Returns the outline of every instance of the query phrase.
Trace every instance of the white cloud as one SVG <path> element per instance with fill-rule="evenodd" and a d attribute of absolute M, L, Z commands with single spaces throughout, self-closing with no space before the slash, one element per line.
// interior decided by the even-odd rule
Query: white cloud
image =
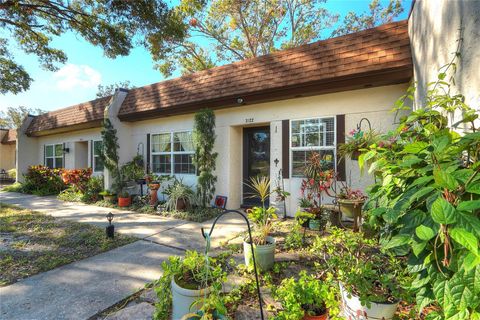
<path fill-rule="evenodd" d="M 54 78 L 56 79 L 56 84 L 57 88 L 63 91 L 69 91 L 73 89 L 80 88 L 93 88 L 98 86 L 101 82 L 102 75 L 96 70 L 87 65 L 83 65 L 67 64 L 54 74 Z"/>

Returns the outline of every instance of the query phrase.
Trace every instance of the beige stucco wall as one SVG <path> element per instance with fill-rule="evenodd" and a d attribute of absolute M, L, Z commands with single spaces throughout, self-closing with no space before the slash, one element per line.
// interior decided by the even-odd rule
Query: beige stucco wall
<path fill-rule="evenodd" d="M 272 183 L 275 187 L 274 179 L 282 165 L 281 148 L 281 121 L 287 119 L 291 120 L 314 117 L 333 116 L 340 114 L 346 114 L 346 132 L 350 131 L 363 116 L 371 120 L 372 126 L 380 131 L 384 131 L 393 127 L 395 114 L 390 112 L 396 99 L 406 92 L 407 84 L 395 85 L 308 97 L 225 109 L 216 111 L 216 128 L 217 138 L 215 146 L 218 156 L 216 173 L 218 177 L 216 193 L 228 196 L 228 208 L 237 208 L 241 205 L 242 169 L 242 128 L 246 126 L 270 125 L 271 143 L 271 171 Z M 193 130 L 193 114 L 148 120 L 133 123 L 131 128 L 132 138 L 131 158 L 136 154 L 137 146 L 141 143 L 146 144 L 147 134 L 176 131 Z M 285 189 L 293 194 L 288 201 L 287 210 L 290 215 L 294 214 L 297 208 L 301 179 L 295 178 L 285 180 Z M 367 175 L 361 175 L 357 167 L 357 163 L 348 162 L 347 171 L 347 176 L 351 176 L 351 180 L 354 187 L 363 188 L 372 181 Z M 196 180 L 195 175 L 182 175 L 182 179 L 186 184 L 194 185 Z M 276 169 L 273 162 L 277 158 L 281 161 Z"/>
<path fill-rule="evenodd" d="M 60 144 L 65 143 L 65 147 L 69 148 L 69 152 L 65 154 L 65 168 L 69 169 L 87 167 L 92 167 L 91 161 L 92 157 L 91 152 L 92 148 L 91 145 L 92 141 L 98 140 L 102 140 L 101 135 L 101 129 L 99 128 L 92 129 L 80 130 L 72 132 L 56 134 L 34 138 L 29 138 L 35 140 L 37 145 L 35 157 L 33 157 L 35 160 L 33 164 L 44 164 L 44 146 L 50 144 Z M 95 172 L 94 175 L 98 176 L 103 175 L 103 172 Z M 86 142 L 84 143 L 78 143 L 80 142 Z"/>
<path fill-rule="evenodd" d="M 421 107 L 425 97 L 427 83 L 437 80 L 438 70 L 450 61 L 457 49 L 458 39 L 463 38 L 459 49 L 460 57 L 457 63 L 458 70 L 455 76 L 456 86 L 455 90 L 465 95 L 466 103 L 472 107 L 480 108 L 480 0 L 417 0 L 409 20 L 409 33 L 411 41 L 412 54 L 414 65 L 414 75 L 418 88 L 416 95 L 415 108 Z"/>
<path fill-rule="evenodd" d="M 0 144 L 0 170 L 3 169 L 7 171 L 11 169 L 15 168 L 16 164 L 15 159 L 16 149 L 16 145 L 14 144 Z M 4 133 L 3 132 L 5 131 L 0 131 L 0 141 L 3 137 Z"/>

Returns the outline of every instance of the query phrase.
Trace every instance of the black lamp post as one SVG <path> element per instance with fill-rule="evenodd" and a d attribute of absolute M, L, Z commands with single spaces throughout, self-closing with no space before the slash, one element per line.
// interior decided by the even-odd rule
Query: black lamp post
<path fill-rule="evenodd" d="M 106 234 L 107 238 L 109 238 L 113 239 L 114 237 L 114 225 L 112 225 L 112 221 L 114 216 L 110 211 L 106 216 L 107 220 L 108 220 L 109 224 L 106 228 Z"/>

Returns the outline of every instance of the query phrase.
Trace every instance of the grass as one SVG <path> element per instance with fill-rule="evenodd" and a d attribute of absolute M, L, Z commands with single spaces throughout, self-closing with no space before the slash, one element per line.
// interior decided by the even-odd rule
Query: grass
<path fill-rule="evenodd" d="M 117 234 L 113 240 L 105 238 L 105 229 L 86 224 L 62 220 L 40 213 L 0 203 L 0 286 L 9 285 L 21 279 L 76 261 L 134 242 L 135 238 Z"/>
<path fill-rule="evenodd" d="M 10 185 L 2 187 L 2 191 L 11 192 L 15 192 L 22 193 L 22 184 L 17 182 L 14 183 Z"/>

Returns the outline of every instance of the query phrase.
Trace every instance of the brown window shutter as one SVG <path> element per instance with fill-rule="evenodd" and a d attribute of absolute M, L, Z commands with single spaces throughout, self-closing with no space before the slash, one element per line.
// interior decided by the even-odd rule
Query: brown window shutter
<path fill-rule="evenodd" d="M 46 161 L 46 146 L 45 144 L 43 150 L 44 148 L 44 163 L 43 163 L 45 167 L 47 166 Z"/>
<path fill-rule="evenodd" d="M 64 143 L 62 143 L 62 147 L 63 147 L 62 151 L 63 155 L 63 168 L 65 168 L 65 160 L 66 156 L 65 153 L 66 155 L 65 150 L 66 144 Z"/>
<path fill-rule="evenodd" d="M 94 140 L 91 140 L 90 143 L 90 166 L 92 169 L 92 173 L 94 170 L 93 165 L 94 167 L 94 160 L 93 162 L 94 156 Z"/>
<path fill-rule="evenodd" d="M 151 153 L 150 147 L 151 149 L 150 142 L 150 134 L 147 134 L 147 140 L 146 144 L 147 144 L 146 148 L 147 152 L 146 159 L 145 164 L 146 162 L 146 172 L 149 173 L 150 173 L 150 151 Z"/>
<path fill-rule="evenodd" d="M 289 141 L 290 135 L 290 124 L 289 120 L 283 120 L 282 123 L 282 166 L 283 178 L 285 179 L 289 179 L 290 177 L 290 173 L 289 171 L 290 167 L 290 139 Z"/>
<path fill-rule="evenodd" d="M 343 159 L 339 160 L 338 151 L 338 149 L 339 145 L 345 143 L 345 115 L 343 114 L 341 115 L 337 115 L 336 118 L 336 133 L 337 155 L 337 169 L 338 177 L 340 181 L 346 181 L 346 168 L 345 159 Z"/>

